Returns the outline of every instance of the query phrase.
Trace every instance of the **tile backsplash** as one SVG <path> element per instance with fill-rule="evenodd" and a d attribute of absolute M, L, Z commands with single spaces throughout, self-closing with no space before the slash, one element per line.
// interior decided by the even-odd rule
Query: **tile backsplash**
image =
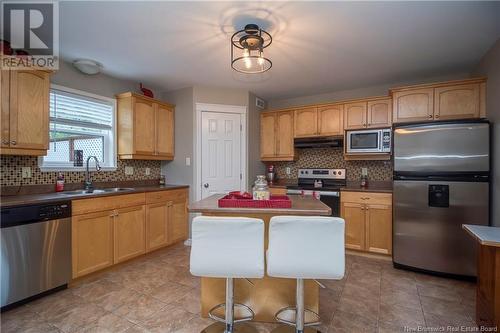
<path fill-rule="evenodd" d="M 38 166 L 38 158 L 31 156 L 12 156 L 2 155 L 0 158 L 0 186 L 38 185 L 49 184 L 55 184 L 57 172 L 41 172 Z M 116 181 L 143 180 L 148 180 L 159 179 L 161 171 L 161 161 L 137 160 L 118 160 L 116 171 L 106 171 L 92 172 L 92 179 L 97 182 Z M 80 171 L 76 172 L 63 172 L 66 183 L 79 183 L 84 181 L 85 177 L 85 172 Z M 21 167 L 31 167 L 32 174 L 31 178 L 22 179 Z M 134 168 L 134 175 L 125 175 L 125 166 L 130 166 Z M 150 168 L 150 174 L 146 175 L 145 168 Z"/>
<path fill-rule="evenodd" d="M 393 167 L 391 160 L 385 161 L 345 161 L 343 158 L 343 150 L 334 148 L 319 148 L 315 149 L 303 149 L 299 150 L 299 157 L 297 161 L 289 162 L 274 162 L 277 170 L 277 175 L 279 179 L 297 179 L 297 173 L 299 168 L 345 168 L 347 173 L 347 180 L 359 180 L 361 176 L 361 169 L 365 166 L 368 170 L 368 180 L 385 181 L 392 180 Z M 286 167 L 290 167 L 290 175 L 286 174 Z"/>

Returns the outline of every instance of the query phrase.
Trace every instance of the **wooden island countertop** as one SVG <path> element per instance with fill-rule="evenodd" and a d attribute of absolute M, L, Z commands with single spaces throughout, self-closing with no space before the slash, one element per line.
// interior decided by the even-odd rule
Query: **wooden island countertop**
<path fill-rule="evenodd" d="M 252 285 L 243 279 L 235 279 L 235 302 L 245 304 L 251 308 L 255 314 L 254 321 L 265 322 L 275 322 L 274 314 L 282 308 L 295 305 L 296 289 L 296 279 L 273 278 L 266 275 L 261 279 L 252 279 Z M 289 195 L 293 207 L 284 209 L 280 208 L 224 208 L 218 207 L 218 200 L 225 195 L 217 194 L 193 203 L 189 207 L 189 211 L 193 213 L 200 213 L 207 216 L 220 216 L 249 217 L 262 219 L 265 224 L 264 245 L 267 249 L 269 224 L 271 217 L 279 215 L 316 216 L 320 215 L 325 216 L 331 216 L 331 209 L 325 204 L 311 196 Z M 225 301 L 225 279 L 201 277 L 201 317 L 208 317 L 208 311 L 215 306 Z M 305 280 L 305 307 L 319 314 L 319 286 L 312 280 Z M 224 313 L 218 314 L 223 317 Z"/>
<path fill-rule="evenodd" d="M 261 214 L 284 215 L 318 215 L 327 216 L 331 215 L 331 208 L 325 204 L 311 196 L 290 195 L 289 197 L 292 203 L 292 208 L 227 208 L 218 206 L 218 200 L 224 196 L 224 194 L 216 194 L 189 205 L 189 211 L 193 213 L 206 213 L 215 214 L 219 213 L 226 214 L 242 214 L 243 217 L 246 214 Z"/>

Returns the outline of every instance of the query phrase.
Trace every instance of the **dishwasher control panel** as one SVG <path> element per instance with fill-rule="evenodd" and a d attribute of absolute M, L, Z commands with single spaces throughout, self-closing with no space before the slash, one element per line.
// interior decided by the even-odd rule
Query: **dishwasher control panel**
<path fill-rule="evenodd" d="M 22 205 L 20 206 L 1 208 L 1 228 L 11 227 L 18 225 L 67 218 L 71 218 L 71 201 L 62 201 L 64 202 L 60 202 L 32 205 Z"/>

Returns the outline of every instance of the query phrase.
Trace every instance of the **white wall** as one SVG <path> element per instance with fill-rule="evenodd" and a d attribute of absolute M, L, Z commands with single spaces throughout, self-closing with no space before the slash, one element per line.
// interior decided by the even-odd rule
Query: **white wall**
<path fill-rule="evenodd" d="M 491 224 L 500 227 L 500 38 L 496 43 L 485 55 L 480 62 L 475 72 L 476 75 L 487 76 L 487 102 L 486 107 L 487 117 L 491 123 L 492 134 L 491 143 L 491 194 L 490 206 L 491 210 Z"/>
<path fill-rule="evenodd" d="M 403 81 L 366 86 L 361 82 L 359 88 L 339 91 L 334 91 L 326 93 L 302 96 L 292 98 L 276 100 L 269 100 L 268 105 L 268 109 L 275 109 L 299 106 L 320 103 L 325 103 L 342 100 L 378 96 L 388 96 L 390 88 L 407 85 L 425 83 L 444 81 L 458 79 L 466 78 L 471 75 L 467 72 L 464 71 L 444 76 L 439 76 L 420 78 L 408 81 Z"/>
<path fill-rule="evenodd" d="M 248 157 L 247 188 L 249 191 L 252 187 L 257 175 L 265 174 L 265 164 L 260 161 L 260 115 L 261 109 L 256 107 L 256 100 L 257 96 L 252 93 L 248 93 L 248 112 L 247 131 L 249 140 L 248 141 Z"/>

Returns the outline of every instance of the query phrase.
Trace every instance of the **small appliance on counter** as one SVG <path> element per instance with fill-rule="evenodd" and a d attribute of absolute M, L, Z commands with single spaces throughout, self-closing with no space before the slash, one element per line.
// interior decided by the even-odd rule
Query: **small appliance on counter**
<path fill-rule="evenodd" d="M 340 188 L 346 186 L 346 169 L 299 169 L 298 174 L 298 185 L 287 186 L 287 195 L 310 195 L 316 197 L 331 208 L 333 217 L 340 217 Z"/>
<path fill-rule="evenodd" d="M 275 166 L 271 164 L 267 166 L 267 180 L 271 185 L 277 179 L 275 170 Z"/>

